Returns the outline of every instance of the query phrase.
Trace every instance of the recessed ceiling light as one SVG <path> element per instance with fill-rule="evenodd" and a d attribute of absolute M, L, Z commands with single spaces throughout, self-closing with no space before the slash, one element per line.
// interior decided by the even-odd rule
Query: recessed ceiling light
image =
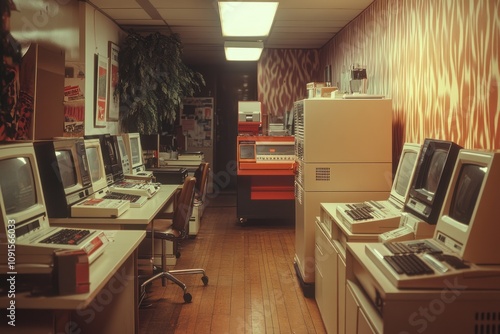
<path fill-rule="evenodd" d="M 256 61 L 259 59 L 263 49 L 263 42 L 244 42 L 228 41 L 224 43 L 226 59 L 230 61 Z"/>
<path fill-rule="evenodd" d="M 226 37 L 236 36 L 243 37 L 261 37 L 266 36 L 269 34 L 278 6 L 278 2 L 254 2 L 232 1 L 224 1 L 218 3 L 222 30 L 222 35 Z"/>

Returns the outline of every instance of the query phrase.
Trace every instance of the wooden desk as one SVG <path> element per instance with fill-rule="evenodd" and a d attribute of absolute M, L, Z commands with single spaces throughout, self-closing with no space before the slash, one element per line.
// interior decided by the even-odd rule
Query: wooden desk
<path fill-rule="evenodd" d="M 0 305 L 5 312 L 11 301 L 15 300 L 15 327 L 9 326 L 5 315 L 0 323 L 0 332 L 7 333 L 130 333 L 138 333 L 138 320 L 137 246 L 145 237 L 145 231 L 109 231 L 110 241 L 103 254 L 90 265 L 90 292 L 83 294 L 60 296 L 46 296 L 34 297 L 26 293 L 16 293 L 15 298 L 10 299 L 6 296 L 0 296 Z"/>
<path fill-rule="evenodd" d="M 133 230 L 145 230 L 148 224 L 153 221 L 156 215 L 164 209 L 170 202 L 173 199 L 174 195 L 182 185 L 162 185 L 159 191 L 140 208 L 130 208 L 120 216 L 116 218 L 84 218 L 80 217 L 70 218 L 50 218 L 50 224 L 54 226 L 77 227 L 96 229 L 107 229 L 116 230 L 120 229 Z"/>

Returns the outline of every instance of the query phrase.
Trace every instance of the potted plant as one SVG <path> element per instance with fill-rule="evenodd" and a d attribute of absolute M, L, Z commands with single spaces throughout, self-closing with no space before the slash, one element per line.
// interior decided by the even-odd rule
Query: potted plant
<path fill-rule="evenodd" d="M 205 83 L 202 75 L 194 71 L 184 64 L 181 58 L 182 52 L 182 44 L 178 34 L 166 35 L 155 33 L 145 36 L 132 32 L 126 38 L 120 48 L 119 57 L 119 79 L 116 92 L 120 97 L 120 119 L 122 129 L 126 132 L 138 132 L 142 134 L 155 134 L 162 133 L 162 124 L 173 124 L 183 97 L 191 96 Z"/>

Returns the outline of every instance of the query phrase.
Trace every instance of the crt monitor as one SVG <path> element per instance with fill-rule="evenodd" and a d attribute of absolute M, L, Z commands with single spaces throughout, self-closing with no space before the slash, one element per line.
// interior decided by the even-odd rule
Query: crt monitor
<path fill-rule="evenodd" d="M 66 194 L 68 195 L 79 192 L 83 189 L 89 188 L 91 185 L 91 181 L 88 163 L 86 153 L 84 139 L 65 139 L 63 140 L 56 140 L 53 142 L 58 166 L 61 179 Z"/>
<path fill-rule="evenodd" d="M 107 146 L 107 152 L 110 156 L 110 161 L 112 162 L 111 167 L 114 182 L 123 179 L 123 171 L 121 161 L 120 151 L 119 150 L 117 136 L 115 135 L 105 135 L 105 142 Z"/>
<path fill-rule="evenodd" d="M 122 135 L 127 151 L 129 159 L 131 166 L 131 174 L 136 174 L 144 169 L 142 149 L 139 133 L 124 133 Z"/>
<path fill-rule="evenodd" d="M 117 143 L 123 172 L 124 174 L 128 174 L 131 172 L 129 159 L 124 140 L 123 139 L 122 135 L 117 135 L 116 138 Z"/>
<path fill-rule="evenodd" d="M 408 198 L 405 204 L 404 211 L 410 213 L 419 219 L 429 224 L 436 224 L 456 160 L 459 151 L 461 147 L 453 142 L 427 138 L 424 141 L 416 168 L 415 173 L 410 186 Z"/>
<path fill-rule="evenodd" d="M 70 206 L 88 196 L 90 192 L 91 181 L 88 163 L 83 139 L 71 138 L 73 139 L 58 139 L 51 141 L 37 141 L 33 143 L 34 147 L 44 195 L 47 212 L 50 217 L 64 218 L 70 216 Z"/>
<path fill-rule="evenodd" d="M 32 143 L 16 143 L 14 144 L 4 144 L 0 145 L 0 190 L 1 218 L 2 227 L 0 233 L 0 242 L 5 242 L 16 237 L 18 241 L 28 237 L 31 232 L 49 226 L 48 218 L 45 207 L 45 203 L 34 149 Z"/>
<path fill-rule="evenodd" d="M 457 253 L 463 260 L 478 264 L 493 264 L 500 265 L 500 254 L 498 247 L 500 240 L 500 227 L 498 223 L 497 210 L 500 204 L 499 190 L 500 180 L 500 151 L 493 152 L 474 150 L 461 150 L 458 156 L 434 235 L 435 240 Z"/>
<path fill-rule="evenodd" d="M 420 153 L 421 145 L 416 143 L 405 143 L 402 150 L 397 169 L 392 186 L 391 193 L 390 197 L 398 203 L 402 207 L 403 207 L 408 195 L 410 186 L 417 164 L 417 159 Z"/>
<path fill-rule="evenodd" d="M 91 178 L 92 186 L 91 193 L 97 193 L 106 188 L 107 186 L 107 181 L 102 153 L 99 139 L 85 139 L 85 146 L 87 158 L 89 165 L 89 170 Z"/>
<path fill-rule="evenodd" d="M 98 135 L 86 135 L 84 139 L 99 139 L 102 154 L 104 163 L 105 171 L 107 179 L 107 183 L 111 184 L 124 177 L 121 165 L 119 162 L 119 157 L 118 152 L 116 148 L 114 138 L 109 134 L 100 134 Z"/>

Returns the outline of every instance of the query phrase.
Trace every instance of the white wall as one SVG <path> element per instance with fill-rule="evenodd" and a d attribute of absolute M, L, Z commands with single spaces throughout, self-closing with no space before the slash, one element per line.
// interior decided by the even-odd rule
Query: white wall
<path fill-rule="evenodd" d="M 108 57 L 108 42 L 110 41 L 118 45 L 121 39 L 125 34 L 117 25 L 101 13 L 97 11 L 94 7 L 84 2 L 80 2 L 80 14 L 85 16 L 80 19 L 80 29 L 85 32 L 83 37 L 85 42 L 85 135 L 109 133 L 114 134 L 120 133 L 118 121 L 108 121 L 105 127 L 94 127 L 95 97 L 95 55 L 98 54 Z"/>
<path fill-rule="evenodd" d="M 108 42 L 110 41 L 118 45 L 120 41 L 126 34 L 113 22 L 89 4 L 78 0 L 59 0 L 31 1 L 15 0 L 18 11 L 13 11 L 11 15 L 11 31 L 14 37 L 26 48 L 33 42 L 39 43 L 65 51 L 66 66 L 74 66 L 77 71 L 84 66 L 85 82 L 83 91 L 85 96 L 85 135 L 108 133 L 119 134 L 119 126 L 118 121 L 108 121 L 105 127 L 96 128 L 94 124 L 95 98 L 95 53 L 108 57 Z M 80 84 L 83 79 L 72 79 L 76 84 Z M 70 81 L 65 84 L 74 84 Z"/>
<path fill-rule="evenodd" d="M 67 61 L 78 61 L 80 57 L 80 44 L 78 18 L 79 7 L 77 0 L 65 0 L 31 1 L 13 0 L 18 10 L 11 12 L 11 31 L 13 36 L 26 48 L 31 43 L 38 43 L 64 50 Z"/>

